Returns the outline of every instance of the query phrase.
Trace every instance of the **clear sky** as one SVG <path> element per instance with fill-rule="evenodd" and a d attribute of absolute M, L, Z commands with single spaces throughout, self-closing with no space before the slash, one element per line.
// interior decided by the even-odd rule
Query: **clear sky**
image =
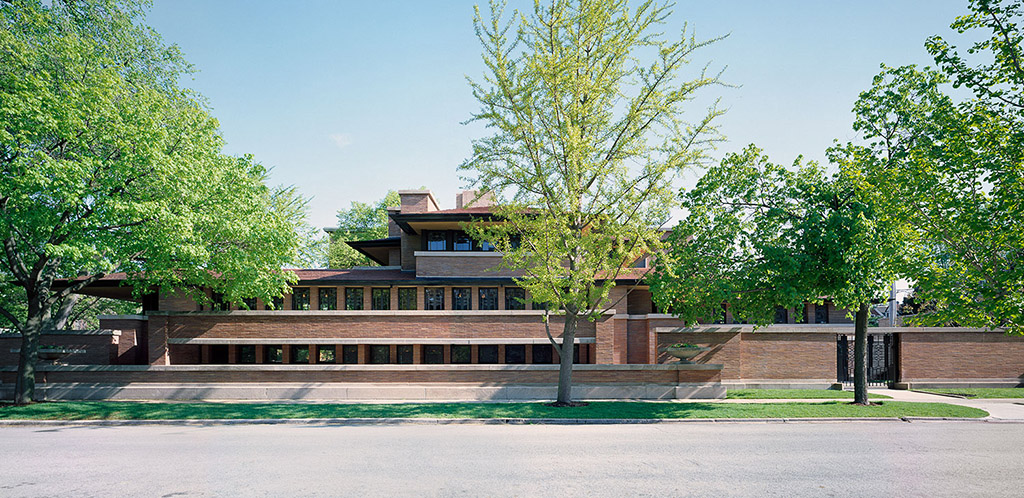
<path fill-rule="evenodd" d="M 184 83 L 206 95 L 232 154 L 250 153 L 272 169 L 272 182 L 296 185 L 304 195 L 312 197 L 310 221 L 320 227 L 335 225 L 335 212 L 353 200 L 368 202 L 381 198 L 388 189 L 428 187 L 444 208 L 454 207 L 454 194 L 466 185 L 455 168 L 471 153 L 470 141 L 485 134 L 479 125 L 461 125 L 478 108 L 464 79 L 484 74 L 472 20 L 474 1 L 372 1 L 156 0 L 147 20 L 170 43 L 177 43 L 200 72 Z M 677 34 L 685 21 L 700 39 L 729 34 L 728 38 L 696 55 L 692 72 L 708 61 L 716 68 L 727 67 L 723 79 L 739 87 L 712 89 L 704 98 L 720 97 L 728 112 L 719 123 L 728 140 L 715 155 L 756 143 L 776 162 L 788 164 L 799 154 L 821 161 L 832 140 L 853 141 L 851 108 L 859 92 L 868 88 L 882 61 L 890 65 L 932 63 L 922 44 L 932 34 L 950 35 L 949 22 L 966 11 L 966 0 L 748 1 L 679 1 L 664 32 Z M 516 1 L 508 7 L 529 7 L 533 3 Z"/>

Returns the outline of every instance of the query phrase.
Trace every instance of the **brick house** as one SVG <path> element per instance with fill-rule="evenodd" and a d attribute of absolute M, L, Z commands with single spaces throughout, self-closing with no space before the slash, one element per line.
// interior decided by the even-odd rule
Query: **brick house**
<path fill-rule="evenodd" d="M 389 210 L 388 237 L 348 244 L 382 266 L 345 269 L 299 269 L 291 294 L 273 302 L 224 303 L 211 293 L 212 306 L 181 295 L 153 294 L 143 299 L 143 315 L 102 317 L 100 331 L 51 332 L 43 341 L 70 349 L 62 365 L 43 365 L 39 376 L 45 397 L 178 398 L 261 398 L 287 397 L 369 399 L 530 399 L 552 397 L 557 375 L 558 353 L 550 344 L 529 293 L 515 284 L 515 272 L 497 268 L 502 256 L 486 244 L 477 244 L 461 230 L 462 223 L 490 216 L 489 198 L 468 191 L 457 195 L 454 209 L 442 209 L 429 190 L 400 191 L 401 205 Z M 827 304 L 778 311 L 775 325 L 754 330 L 752 326 L 735 323 L 726 308 L 716 322 L 688 329 L 672 316 L 657 312 L 642 278 L 648 270 L 642 262 L 619 278 L 610 296 L 612 308 L 596 322 L 581 322 L 576 339 L 575 396 L 594 398 L 721 397 L 725 386 L 825 387 L 843 378 L 849 367 L 845 346 L 854 329 L 846 311 Z M 1024 341 L 997 331 L 957 328 L 873 328 L 873 369 L 888 380 L 910 384 L 956 384 L 1017 385 L 1024 374 Z M 691 365 L 682 365 L 659 350 L 678 341 L 710 347 Z M 17 338 L 0 339 L 0 390 L 13 379 Z M 111 275 L 83 292 L 129 300 L 130 290 L 120 285 L 124 275 Z M 552 332 L 561 331 L 558 317 L 552 318 Z"/>

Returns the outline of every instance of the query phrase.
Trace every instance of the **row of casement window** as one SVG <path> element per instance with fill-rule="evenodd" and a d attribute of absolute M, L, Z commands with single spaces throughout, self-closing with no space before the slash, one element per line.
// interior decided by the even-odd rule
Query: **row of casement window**
<path fill-rule="evenodd" d="M 530 358 L 528 358 L 526 345 L 505 345 L 504 364 L 551 364 L 556 357 L 556 352 L 550 344 L 532 345 Z M 449 348 L 449 362 L 453 364 L 472 364 L 472 345 L 422 345 L 420 363 L 427 364 L 444 364 L 445 348 Z M 365 362 L 369 364 L 414 364 L 414 349 L 412 345 L 399 345 L 395 347 L 395 358 L 391 354 L 391 345 L 368 345 Z M 315 347 L 315 364 L 360 364 L 358 345 L 324 345 Z M 497 345 L 478 345 L 477 350 L 477 364 L 499 364 L 499 350 Z M 284 347 L 279 345 L 263 346 L 262 363 L 279 364 L 284 363 Z M 311 348 L 308 346 L 290 345 L 289 363 L 302 364 L 310 363 Z M 237 364 L 257 364 L 257 347 L 253 345 L 238 345 L 237 350 Z M 228 363 L 228 345 L 210 345 L 208 362 L 215 364 Z M 579 363 L 580 357 L 580 344 L 574 346 L 574 362 Z"/>
<path fill-rule="evenodd" d="M 429 310 L 474 310 L 472 301 L 473 289 L 469 287 L 452 287 L 450 293 L 450 306 L 446 307 L 446 292 L 444 287 L 424 287 L 424 309 Z M 499 293 L 497 287 L 478 287 L 477 310 L 499 310 Z M 342 309 L 349 310 L 364 310 L 364 287 L 344 287 Z M 505 287 L 504 310 L 526 310 L 526 297 L 524 289 L 516 287 Z M 337 287 L 319 287 L 317 304 L 319 310 L 337 310 L 339 305 Z M 418 287 L 398 287 L 398 310 L 418 310 Z M 391 288 L 371 288 L 370 310 L 391 310 Z M 297 287 L 292 289 L 291 300 L 292 310 L 310 310 L 310 287 Z M 278 297 L 263 307 L 268 310 L 284 310 L 284 297 Z M 226 310 L 230 308 L 214 293 L 212 310 Z M 243 300 L 246 309 L 257 310 L 256 298 Z"/>

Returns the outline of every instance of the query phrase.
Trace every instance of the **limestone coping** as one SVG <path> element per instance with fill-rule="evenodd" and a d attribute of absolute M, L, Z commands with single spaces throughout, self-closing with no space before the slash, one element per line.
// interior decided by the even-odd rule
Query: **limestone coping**
<path fill-rule="evenodd" d="M 270 345 L 289 344 L 308 345 L 312 344 L 347 345 L 356 344 L 379 345 L 405 345 L 420 344 L 427 345 L 450 344 L 483 345 L 494 345 L 511 344 L 515 345 L 542 344 L 550 344 L 548 338 L 512 338 L 508 339 L 498 338 L 385 338 L 304 338 L 290 337 L 288 338 L 170 338 L 166 341 L 170 344 L 178 344 L 221 345 L 228 344 L 251 345 Z M 574 339 L 574 344 L 596 344 L 596 337 L 578 337 Z M 556 342 L 561 343 L 561 338 L 555 338 Z"/>
<path fill-rule="evenodd" d="M 75 336 L 88 335 L 111 336 L 117 336 L 121 335 L 121 330 L 101 329 L 89 329 L 87 330 L 45 330 L 41 332 L 42 335 L 51 336 Z M 19 332 L 13 332 L 9 333 L 4 333 L 0 334 L 0 339 L 7 338 L 19 338 L 23 335 Z"/>
<path fill-rule="evenodd" d="M 129 315 L 99 315 L 97 319 L 106 320 L 132 320 L 147 321 L 149 316 L 135 314 L 131 314 Z"/>
<path fill-rule="evenodd" d="M 755 328 L 748 324 L 720 324 L 691 327 L 655 327 L 654 332 L 658 334 L 669 333 L 809 333 L 839 334 L 849 335 L 854 333 L 854 324 L 778 324 Z M 1006 333 L 1000 329 L 975 328 L 971 327 L 868 327 L 868 334 L 911 333 Z"/>
<path fill-rule="evenodd" d="M 461 258 L 466 257 L 483 257 L 500 258 L 504 256 L 503 252 L 491 251 L 414 251 L 413 254 L 416 257 L 427 257 L 431 256 L 450 257 L 457 257 Z"/>
<path fill-rule="evenodd" d="M 36 367 L 37 371 L 91 372 L 112 371 L 461 371 L 557 371 L 561 366 L 557 364 L 368 364 L 243 364 L 161 365 L 53 365 L 41 364 Z M 573 371 L 711 371 L 723 369 L 723 364 L 685 364 L 672 363 L 668 364 L 574 364 Z M 0 366 L 0 371 L 16 371 L 17 366 Z"/>
<path fill-rule="evenodd" d="M 477 316 L 533 316 L 540 317 L 544 315 L 544 310 L 233 310 L 229 311 L 151 311 L 149 316 L 286 316 L 290 317 L 339 316 L 395 317 L 406 316 L 450 316 L 454 317 Z M 605 316 L 614 315 L 616 310 L 612 309 L 605 312 Z M 562 316 L 552 312 L 553 317 Z"/>

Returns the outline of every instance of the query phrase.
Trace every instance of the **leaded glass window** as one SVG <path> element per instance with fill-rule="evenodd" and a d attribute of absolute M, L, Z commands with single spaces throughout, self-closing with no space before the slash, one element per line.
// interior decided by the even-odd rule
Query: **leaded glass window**
<path fill-rule="evenodd" d="M 471 288 L 452 288 L 453 302 L 453 310 L 471 310 Z"/>
<path fill-rule="evenodd" d="M 507 287 L 505 290 L 505 310 L 526 310 L 525 301 L 525 290 L 517 287 Z"/>
<path fill-rule="evenodd" d="M 428 310 L 444 310 L 444 289 L 440 287 L 429 287 L 424 289 L 425 293 L 425 308 Z"/>
<path fill-rule="evenodd" d="M 390 288 L 373 288 L 371 291 L 371 310 L 390 310 Z"/>
<path fill-rule="evenodd" d="M 345 296 L 346 310 L 363 310 L 363 288 L 359 287 L 350 287 L 345 289 Z"/>
<path fill-rule="evenodd" d="M 398 288 L 399 310 L 417 310 L 418 306 L 417 299 L 418 301 L 417 288 Z"/>
<path fill-rule="evenodd" d="M 337 289 L 332 287 L 319 287 L 318 304 L 320 310 L 337 310 Z"/>
<path fill-rule="evenodd" d="M 479 298 L 478 305 L 480 310 L 498 310 L 498 288 L 479 288 Z"/>

